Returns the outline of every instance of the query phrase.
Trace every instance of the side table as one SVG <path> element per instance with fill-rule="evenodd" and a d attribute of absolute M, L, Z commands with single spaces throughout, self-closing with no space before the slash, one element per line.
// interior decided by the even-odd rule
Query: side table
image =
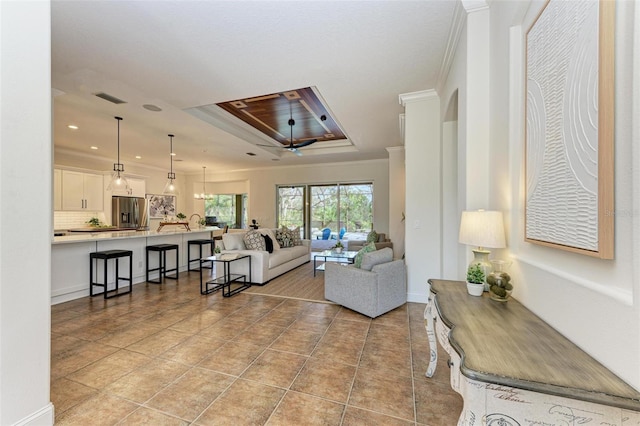
<path fill-rule="evenodd" d="M 229 297 L 251 287 L 251 256 L 245 255 L 234 257 L 223 255 L 211 256 L 201 259 L 200 278 L 200 294 L 206 295 L 221 289 L 223 297 Z M 223 273 L 209 280 L 204 279 L 202 271 L 202 264 L 206 262 L 211 262 L 212 266 L 211 270 L 213 271 L 213 265 L 220 262 L 223 266 Z M 231 264 L 244 259 L 248 259 L 249 266 L 248 279 L 246 274 L 231 273 Z M 238 284 L 232 291 L 233 284 Z"/>

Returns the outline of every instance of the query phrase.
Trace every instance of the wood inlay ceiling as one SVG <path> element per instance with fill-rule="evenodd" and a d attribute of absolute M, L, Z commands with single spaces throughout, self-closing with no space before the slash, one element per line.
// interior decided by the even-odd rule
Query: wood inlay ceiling
<path fill-rule="evenodd" d="M 291 127 L 288 122 L 291 117 L 296 121 L 293 127 L 293 140 L 294 144 L 317 138 L 318 143 L 346 139 L 344 134 L 312 88 L 308 87 L 288 91 L 219 103 L 216 104 L 223 109 L 286 147 L 291 143 Z"/>

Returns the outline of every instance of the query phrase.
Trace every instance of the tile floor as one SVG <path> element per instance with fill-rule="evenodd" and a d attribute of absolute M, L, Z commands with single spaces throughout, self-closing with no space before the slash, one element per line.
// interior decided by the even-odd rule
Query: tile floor
<path fill-rule="evenodd" d="M 424 304 L 409 303 L 374 320 L 337 305 L 241 293 L 225 299 L 218 292 L 207 296 L 199 295 L 198 273 L 181 273 L 179 282 L 169 281 L 161 285 L 137 284 L 132 294 L 111 299 L 83 298 L 52 307 L 51 399 L 55 405 L 56 425 L 190 425 L 455 425 L 462 406 L 462 398 L 449 387 L 445 354 L 441 350 L 437 374 L 431 379 L 424 378 L 429 348 L 423 323 Z"/>

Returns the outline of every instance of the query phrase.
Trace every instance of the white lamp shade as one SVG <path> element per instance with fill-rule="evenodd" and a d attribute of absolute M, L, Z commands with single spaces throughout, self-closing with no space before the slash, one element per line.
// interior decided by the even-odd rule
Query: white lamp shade
<path fill-rule="evenodd" d="M 498 211 L 489 211 L 479 210 L 477 211 L 463 211 L 462 213 L 459 234 L 459 241 L 460 243 L 472 246 L 494 248 L 502 248 L 506 247 L 502 212 Z"/>

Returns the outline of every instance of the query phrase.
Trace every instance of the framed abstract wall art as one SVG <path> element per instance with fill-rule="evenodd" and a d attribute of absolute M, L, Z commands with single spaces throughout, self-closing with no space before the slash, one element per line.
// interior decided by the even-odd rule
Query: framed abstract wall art
<path fill-rule="evenodd" d="M 574 1 L 549 0 L 526 34 L 526 154 L 525 241 L 605 259 L 613 259 L 614 249 L 614 45 L 615 2 L 594 0 Z"/>
<path fill-rule="evenodd" d="M 166 217 L 172 217 L 176 215 L 176 196 L 172 195 L 166 195 L 146 194 L 148 202 L 149 216 L 152 219 L 162 219 Z"/>

